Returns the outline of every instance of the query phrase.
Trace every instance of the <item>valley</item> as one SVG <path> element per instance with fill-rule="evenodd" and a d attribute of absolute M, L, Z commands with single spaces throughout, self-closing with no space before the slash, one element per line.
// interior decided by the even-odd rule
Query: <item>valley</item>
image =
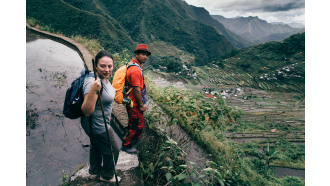
<path fill-rule="evenodd" d="M 203 92 L 205 101 L 212 103 L 215 102 L 217 97 L 222 97 L 228 106 L 238 108 L 242 112 L 239 119 L 231 123 L 225 124 L 219 135 L 232 146 L 241 151 L 243 157 L 248 157 L 254 159 L 259 156 L 256 153 L 262 151 L 269 144 L 271 149 L 278 152 L 282 158 L 277 159 L 271 162 L 271 167 L 274 167 L 275 175 L 283 176 L 282 171 L 287 171 L 286 176 L 297 176 L 305 179 L 305 173 L 305 103 L 304 94 L 291 92 L 287 93 L 282 92 L 258 89 L 239 85 L 229 81 L 227 85 L 217 86 L 210 82 L 203 80 L 199 80 L 203 83 L 197 83 L 194 85 L 189 80 L 175 76 L 174 74 L 160 73 L 148 71 L 147 74 L 154 86 L 165 88 L 170 87 L 191 92 L 199 93 Z M 211 93 L 202 91 L 203 87 L 211 87 L 215 90 Z M 214 96 L 215 91 L 220 93 L 222 89 L 223 95 L 219 94 Z M 235 93 L 224 93 L 231 90 L 236 90 Z"/>
<path fill-rule="evenodd" d="M 115 60 L 113 73 L 132 58 L 135 46 L 140 43 L 147 43 L 152 54 L 143 67 L 148 90 L 150 109 L 145 117 L 147 127 L 142 137 L 145 143 L 138 144 L 137 149 L 142 152 L 138 154 L 140 163 L 138 168 L 141 173 L 136 180 L 147 185 L 179 185 L 185 183 L 193 185 L 305 185 L 305 33 L 301 30 L 293 29 L 283 25 L 271 25 L 255 17 L 242 18 L 240 24 L 232 25 L 219 21 L 202 7 L 196 7 L 179 0 L 130 2 L 114 0 L 107 1 L 99 0 L 90 1 L 72 0 L 28 0 L 26 10 L 27 24 L 44 31 L 68 37 L 84 45 L 93 55 L 102 50 L 106 50 L 113 54 Z M 39 117 L 36 109 L 27 107 L 27 115 L 31 119 L 27 124 L 27 134 L 33 136 L 38 130 L 38 123 L 35 118 Z M 27 82 L 27 95 L 36 96 L 33 83 Z M 32 154 L 33 143 L 28 143 L 27 155 Z M 236 27 L 249 25 L 249 31 Z M 32 169 L 28 167 L 27 175 L 33 173 Z M 189 155 L 189 150 L 193 145 L 194 149 Z M 28 98 L 27 106 L 33 99 Z"/>

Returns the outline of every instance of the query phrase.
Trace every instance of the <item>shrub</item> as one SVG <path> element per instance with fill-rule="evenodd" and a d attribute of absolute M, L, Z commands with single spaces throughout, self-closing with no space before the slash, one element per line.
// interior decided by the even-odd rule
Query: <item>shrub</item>
<path fill-rule="evenodd" d="M 297 177 L 287 176 L 281 179 L 282 183 L 282 185 L 291 186 L 304 186 L 305 184 L 303 180 Z"/>

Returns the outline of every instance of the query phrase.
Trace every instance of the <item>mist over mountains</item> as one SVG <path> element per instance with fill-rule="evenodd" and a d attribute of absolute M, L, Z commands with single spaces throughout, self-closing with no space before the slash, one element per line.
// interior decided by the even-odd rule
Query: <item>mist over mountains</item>
<path fill-rule="evenodd" d="M 271 24 L 277 24 L 284 25 L 288 25 L 293 28 L 305 28 L 305 25 L 301 24 L 302 23 L 298 23 L 292 22 L 287 24 L 280 22 L 271 22 Z"/>
<path fill-rule="evenodd" d="M 229 30 L 254 44 L 258 44 L 263 43 L 270 41 L 280 41 L 289 37 L 294 34 L 305 32 L 305 28 L 294 28 L 286 24 L 280 23 L 276 23 L 272 24 L 253 16 L 248 17 L 226 18 L 220 15 L 212 15 L 213 18 L 221 23 Z"/>

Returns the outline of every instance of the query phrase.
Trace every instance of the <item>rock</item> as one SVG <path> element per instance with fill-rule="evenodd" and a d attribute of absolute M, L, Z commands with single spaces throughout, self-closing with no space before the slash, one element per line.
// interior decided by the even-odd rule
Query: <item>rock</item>
<path fill-rule="evenodd" d="M 118 161 L 116 167 L 117 176 L 121 177 L 121 181 L 118 183 L 121 185 L 143 185 L 142 182 L 140 174 L 139 162 L 138 159 L 137 154 L 129 154 L 123 151 L 120 151 Z M 83 168 L 70 177 L 70 185 L 115 185 L 115 183 L 111 184 L 97 180 L 93 180 L 89 179 L 90 174 L 88 173 L 89 165 L 88 165 Z"/>

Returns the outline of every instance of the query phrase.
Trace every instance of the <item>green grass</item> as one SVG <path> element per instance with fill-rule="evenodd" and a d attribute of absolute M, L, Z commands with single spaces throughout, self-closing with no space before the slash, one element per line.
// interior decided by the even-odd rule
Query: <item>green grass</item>
<path fill-rule="evenodd" d="M 233 173 L 235 169 L 233 169 L 235 163 L 240 165 L 239 172 L 243 171 L 240 180 L 248 180 L 254 183 L 261 183 L 255 180 L 263 180 L 262 183 L 275 184 L 276 183 L 282 183 L 288 180 L 294 181 L 286 178 L 278 179 L 273 179 L 273 173 L 260 171 L 256 164 L 259 160 L 255 157 L 251 159 L 242 157 L 248 156 L 252 150 L 264 148 L 267 143 L 270 143 L 271 147 L 280 152 L 283 159 L 272 161 L 270 166 L 280 166 L 303 169 L 305 166 L 305 146 L 300 144 L 294 144 L 297 142 L 305 142 L 304 107 L 304 93 L 300 93 L 302 89 L 298 90 L 293 86 L 300 87 L 289 83 L 289 85 L 278 83 L 264 82 L 256 81 L 253 73 L 245 73 L 247 72 L 238 73 L 230 69 L 226 65 L 224 69 L 208 66 L 194 67 L 198 74 L 198 78 L 206 84 L 196 86 L 201 88 L 204 85 L 208 85 L 217 89 L 232 88 L 242 85 L 258 89 L 257 94 L 253 93 L 256 97 L 252 98 L 249 104 L 245 106 L 248 111 L 252 109 L 261 109 L 260 111 L 248 112 L 243 112 L 240 120 L 237 121 L 238 124 L 227 124 L 218 130 L 212 130 L 209 126 L 198 133 L 194 133 L 194 130 L 189 129 L 189 125 L 182 123 L 178 123 L 200 144 L 210 153 L 212 153 L 220 162 L 231 162 L 225 157 L 234 157 L 233 164 L 229 163 L 221 164 Z M 228 141 L 225 136 L 224 132 L 262 134 L 265 139 L 247 143 L 239 143 L 232 141 Z M 170 114 L 174 111 L 166 108 L 169 105 L 158 102 L 170 115 L 180 121 L 179 117 Z M 240 107 L 242 106 L 229 100 L 227 100 L 227 105 Z M 199 92 L 200 90 L 191 87 L 193 85 L 186 85 L 192 90 Z M 249 95 L 249 93 L 244 93 L 236 98 L 243 100 L 244 94 Z M 299 180 L 297 185 L 303 185 L 303 181 Z M 209 82 L 208 79 L 214 79 L 215 83 Z M 271 132 L 272 129 L 277 129 L 276 133 Z M 262 99 L 264 93 L 268 98 Z M 275 91 L 285 86 L 281 91 Z M 289 123 L 285 121 L 294 121 L 294 123 Z M 228 81 L 231 85 L 226 85 Z M 198 106 L 199 102 L 194 104 Z M 156 92 L 152 92 L 153 96 Z M 241 165 L 242 161 L 245 165 Z M 270 177 L 274 182 L 270 181 Z M 156 91 L 161 92 L 161 90 Z"/>
<path fill-rule="evenodd" d="M 251 149 L 249 144 L 242 144 L 226 140 L 226 139 L 222 133 L 230 128 L 235 132 L 241 131 L 243 132 L 250 131 L 256 133 L 262 133 L 266 130 L 269 130 L 265 124 L 253 122 L 241 124 L 239 127 L 235 128 L 236 126 L 229 123 L 224 125 L 223 128 L 214 129 L 210 126 L 200 130 L 194 129 L 193 125 L 187 124 L 180 122 L 179 111 L 177 107 L 182 104 L 177 103 L 175 107 L 170 107 L 171 103 L 159 102 L 159 98 L 155 98 L 163 95 L 171 96 L 163 93 L 159 88 L 156 89 L 149 86 L 152 90 L 151 93 L 154 100 L 173 118 L 177 118 L 178 124 L 186 130 L 193 138 L 196 141 L 208 151 L 215 158 L 214 161 L 218 163 L 220 172 L 224 172 L 228 171 L 231 173 L 227 177 L 234 178 L 235 172 L 239 172 L 240 176 L 237 179 L 245 183 L 262 184 L 272 184 L 281 183 L 281 179 L 275 179 L 273 173 L 264 172 L 261 174 L 256 169 L 250 159 L 244 158 Z M 271 162 L 271 165 L 278 165 L 299 168 L 304 168 L 304 150 L 304 146 L 293 144 L 287 141 L 284 146 L 283 144 L 287 140 L 281 136 L 277 138 L 271 138 L 261 141 L 252 143 L 254 148 L 259 148 L 264 147 L 267 142 L 272 142 L 272 145 L 276 144 L 276 146 L 271 146 L 282 152 L 283 157 L 287 158 L 284 160 Z M 286 152 L 286 148 L 291 148 L 290 152 Z M 195 102 L 194 105 L 198 107 L 199 103 Z M 283 138 L 280 144 L 276 143 Z M 172 87 L 171 92 L 175 92 Z M 180 96 L 185 96 L 183 92 Z M 189 102 L 187 99 L 185 103 Z M 247 127 L 243 129 L 240 127 Z M 268 180 L 270 175 L 271 179 Z M 300 156 L 296 155 L 300 153 Z M 266 176 L 262 174 L 268 174 Z"/>
<path fill-rule="evenodd" d="M 58 31 L 55 31 L 55 29 L 48 25 L 43 24 L 43 23 L 36 19 L 31 17 L 27 17 L 26 22 L 31 26 L 43 31 L 45 31 L 59 35 L 63 35 L 63 33 Z"/>
<path fill-rule="evenodd" d="M 97 53 L 104 50 L 104 49 L 101 45 L 99 41 L 96 39 L 89 39 L 80 35 L 74 35 L 76 36 L 71 36 L 70 38 L 77 42 L 83 44 L 95 57 Z"/>
<path fill-rule="evenodd" d="M 27 18 L 26 21 L 29 25 L 43 31 L 47 31 L 47 32 L 62 36 L 65 36 L 85 46 L 94 56 L 99 52 L 105 49 L 104 48 L 100 43 L 99 40 L 95 39 L 90 39 L 86 37 L 79 35 L 64 35 L 63 33 L 55 31 L 51 26 L 46 25 L 39 21 L 34 18 Z"/>

